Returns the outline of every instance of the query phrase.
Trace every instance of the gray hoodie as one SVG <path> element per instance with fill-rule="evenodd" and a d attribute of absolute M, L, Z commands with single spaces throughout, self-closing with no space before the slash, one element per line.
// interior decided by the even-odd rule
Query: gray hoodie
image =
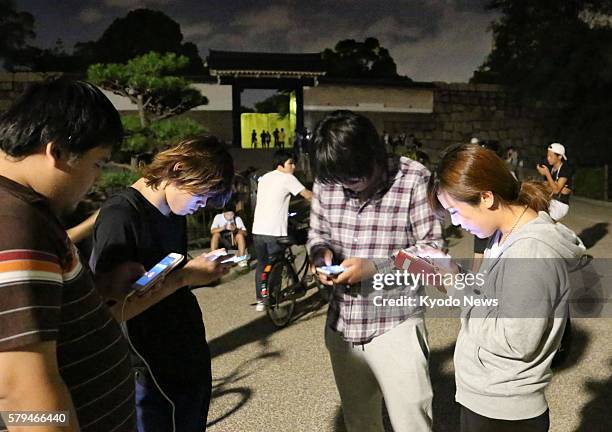
<path fill-rule="evenodd" d="M 485 251 L 485 260 L 479 272 L 484 275 L 484 283 L 479 286 L 461 290 L 454 288 L 449 289 L 449 296 L 462 299 L 462 325 L 456 345 L 454 357 L 456 382 L 456 401 L 478 414 L 491 418 L 510 420 L 528 419 L 543 414 L 548 408 L 544 392 L 552 376 L 550 366 L 554 355 L 559 347 L 565 326 L 569 291 L 568 266 L 586 250 L 580 240 L 569 228 L 553 221 L 547 213 L 541 211 L 537 218 L 522 226 L 512 233 L 502 245 L 499 257 L 490 257 L 490 250 Z M 466 297 L 483 300 L 497 299 L 498 305 L 465 306 Z"/>

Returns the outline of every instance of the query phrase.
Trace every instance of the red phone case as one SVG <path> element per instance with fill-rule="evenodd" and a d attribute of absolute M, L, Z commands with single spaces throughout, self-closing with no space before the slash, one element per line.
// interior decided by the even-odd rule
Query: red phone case
<path fill-rule="evenodd" d="M 417 256 L 403 250 L 400 250 L 397 255 L 395 259 L 395 265 L 397 269 L 404 270 L 414 274 L 418 273 L 431 274 L 436 274 L 436 266 L 428 260 Z"/>

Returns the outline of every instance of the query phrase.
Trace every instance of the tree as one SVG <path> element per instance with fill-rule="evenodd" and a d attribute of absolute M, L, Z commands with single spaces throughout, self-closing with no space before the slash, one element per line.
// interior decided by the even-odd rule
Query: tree
<path fill-rule="evenodd" d="M 566 79 L 568 66 L 574 68 L 581 65 L 586 53 L 595 54 L 592 43 L 600 49 L 599 38 L 607 39 L 606 35 L 610 29 L 592 28 L 588 17 L 601 14 L 609 14 L 612 10 L 612 1 L 564 0 L 544 0 L 537 2 L 527 2 L 512 0 L 492 0 L 487 5 L 487 9 L 494 10 L 502 13 L 502 17 L 491 25 L 494 38 L 494 48 L 484 63 L 474 75 L 473 81 L 498 83 L 511 85 L 522 84 L 528 87 L 525 93 L 535 91 L 539 98 L 541 91 L 548 91 L 552 86 L 543 84 L 555 84 Z"/>
<path fill-rule="evenodd" d="M 15 10 L 14 2 L 10 0 L 0 0 L 0 56 L 4 61 L 4 67 L 10 71 L 24 70 L 45 72 L 50 71 L 75 72 L 84 68 L 77 58 L 67 53 L 61 39 L 57 39 L 54 48 L 41 48 L 28 44 L 29 40 L 35 37 L 34 27 L 35 19 L 29 12 L 19 12 Z"/>
<path fill-rule="evenodd" d="M 370 37 L 363 42 L 358 42 L 352 39 L 343 40 L 337 43 L 333 50 L 328 48 L 322 52 L 322 58 L 326 66 L 327 76 L 343 78 L 390 78 L 395 79 L 402 78 L 397 73 L 397 67 L 388 50 L 380 45 L 378 39 Z"/>
<path fill-rule="evenodd" d="M 15 11 L 14 2 L 10 0 L 0 0 L 0 58 L 6 58 L 5 67 L 10 70 L 21 69 L 36 71 L 85 72 L 89 65 L 96 63 L 124 63 L 133 58 L 153 51 L 163 53 L 170 52 L 188 58 L 188 62 L 184 63 L 180 70 L 174 72 L 178 75 L 201 75 L 207 73 L 196 46 L 190 42 L 184 42 L 179 24 L 160 11 L 141 9 L 131 11 L 124 17 L 114 20 L 97 41 L 76 43 L 74 53 L 68 55 L 60 39 L 53 48 L 44 48 L 28 45 L 26 41 L 34 37 L 34 17 L 28 13 Z"/>
<path fill-rule="evenodd" d="M 80 58 L 83 64 L 102 63 L 124 63 L 133 58 L 143 55 L 152 51 L 162 53 L 170 52 L 188 58 L 188 62 L 183 65 L 178 73 L 183 74 L 204 74 L 205 70 L 196 46 L 189 42 L 184 43 L 180 25 L 162 12 L 146 9 L 139 9 L 128 12 L 125 17 L 115 19 L 98 40 L 75 45 L 75 55 Z"/>
<path fill-rule="evenodd" d="M 34 17 L 29 13 L 16 10 L 14 1 L 10 0 L 0 0 L 0 59 L 4 60 L 4 66 L 11 70 L 15 59 L 27 45 L 27 41 L 35 37 L 34 28 Z"/>
<path fill-rule="evenodd" d="M 262 101 L 255 103 L 255 108 L 256 112 L 261 113 L 278 113 L 280 117 L 285 117 L 289 114 L 290 92 L 279 92 Z"/>
<path fill-rule="evenodd" d="M 527 2 L 512 0 L 493 0 L 488 3 L 487 8 L 501 12 L 501 18 L 492 24 L 494 47 L 484 63 L 474 74 L 472 81 L 504 84 L 527 103 L 539 102 L 552 109 L 553 114 L 548 123 L 550 132 L 575 149 L 579 148 L 582 156 L 595 160 L 603 154 L 610 154 L 605 149 L 612 135 L 608 120 L 612 114 L 608 96 L 612 91 L 612 29 L 609 24 L 612 7 L 612 0 L 543 0 L 536 2 Z"/>
<path fill-rule="evenodd" d="M 160 149 L 188 137 L 201 134 L 205 132 L 206 128 L 194 120 L 187 118 L 179 117 L 171 118 L 151 124 L 149 127 L 143 128 L 140 123 L 138 116 L 128 115 L 122 115 L 122 123 L 127 135 L 123 143 L 122 150 L 132 155 L 139 154 Z"/>
<path fill-rule="evenodd" d="M 79 59 L 67 53 L 62 40 L 58 38 L 54 47 L 44 49 L 33 46 L 28 46 L 20 50 L 13 58 L 13 65 L 11 69 L 22 69 L 39 72 L 77 72 L 83 69 Z"/>
<path fill-rule="evenodd" d="M 146 128 L 152 122 L 159 121 L 183 113 L 197 106 L 207 104 L 209 100 L 197 90 L 189 87 L 189 81 L 183 78 L 171 75 L 185 67 L 190 59 L 171 53 L 161 54 L 153 52 L 129 60 L 126 64 L 95 64 L 89 67 L 87 75 L 91 82 L 114 93 L 128 98 L 137 105 L 141 126 Z"/>
<path fill-rule="evenodd" d="M 190 60 L 185 57 L 170 53 L 162 54 L 151 52 L 128 61 L 127 64 L 94 64 L 88 68 L 88 80 L 107 90 L 130 99 L 138 108 L 138 117 L 128 116 L 123 117 L 124 126 L 128 134 L 122 149 L 132 155 L 156 150 L 171 142 L 189 135 L 200 133 L 204 130 L 200 125 L 190 119 L 170 119 L 197 106 L 207 104 L 209 100 L 197 90 L 191 87 L 186 79 L 171 75 L 176 71 L 184 67 Z M 135 164 L 135 158 L 131 161 Z"/>

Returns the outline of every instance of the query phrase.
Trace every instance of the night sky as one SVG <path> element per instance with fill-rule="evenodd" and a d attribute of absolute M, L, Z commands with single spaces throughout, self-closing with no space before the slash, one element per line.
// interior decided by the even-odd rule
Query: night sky
<path fill-rule="evenodd" d="M 180 24 L 185 40 L 195 42 L 203 59 L 210 49 L 276 52 L 317 52 L 334 45 L 337 41 L 349 38 L 362 40 L 369 36 L 377 37 L 383 46 L 389 49 L 398 66 L 399 73 L 420 81 L 467 81 L 491 50 L 492 38 L 488 28 L 495 15 L 483 9 L 486 0 L 433 0 L 429 1 L 347 0 L 254 1 L 238 0 L 213 1 L 205 0 L 16 0 L 17 8 L 34 14 L 36 37 L 34 45 L 49 47 L 60 37 L 69 51 L 78 42 L 96 40 L 114 19 L 125 15 L 130 10 L 142 7 L 161 10 Z"/>

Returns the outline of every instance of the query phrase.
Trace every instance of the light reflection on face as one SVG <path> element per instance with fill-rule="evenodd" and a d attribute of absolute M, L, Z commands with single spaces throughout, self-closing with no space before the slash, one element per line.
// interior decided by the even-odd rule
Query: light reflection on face
<path fill-rule="evenodd" d="M 201 208 L 205 207 L 209 198 L 212 195 L 207 193 L 201 194 L 194 194 L 172 184 L 171 184 L 166 187 L 166 199 L 172 213 L 183 216 L 196 213 Z"/>
<path fill-rule="evenodd" d="M 452 224 L 461 227 L 465 230 L 480 238 L 487 238 L 494 234 L 497 228 L 491 216 L 489 207 L 482 200 L 478 205 L 474 205 L 456 200 L 444 191 L 437 193 L 437 197 L 442 206 L 450 213 Z"/>

